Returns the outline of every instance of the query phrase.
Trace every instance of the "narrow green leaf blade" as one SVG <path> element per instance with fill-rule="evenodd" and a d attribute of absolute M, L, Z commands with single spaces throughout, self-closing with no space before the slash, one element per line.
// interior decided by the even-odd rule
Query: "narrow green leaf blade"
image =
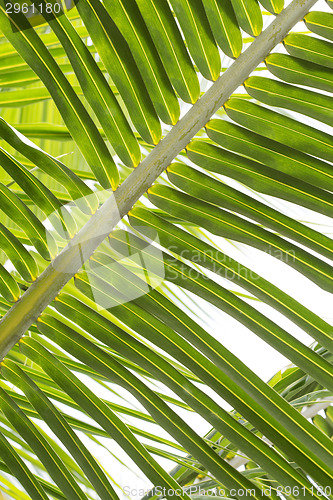
<path fill-rule="evenodd" d="M 38 269 L 35 261 L 33 257 L 19 240 L 4 225 L 0 223 L 0 239 L 1 247 L 2 251 L 4 251 L 24 280 L 29 281 L 34 281 L 36 278 L 38 273 Z"/>
<path fill-rule="evenodd" d="M 0 194 L 1 208 L 6 214 L 11 219 L 23 230 L 44 259 L 49 260 L 56 256 L 57 246 L 52 235 L 48 232 L 40 221 L 33 213 L 16 195 L 12 193 L 10 189 L 0 183 Z"/>
<path fill-rule="evenodd" d="M 128 44 L 142 76 L 157 113 L 163 121 L 168 124 L 174 124 L 179 120 L 180 109 L 178 100 L 169 79 L 170 77 L 164 68 L 159 55 L 137 5 L 134 0 L 115 0 L 117 1 L 106 0 L 105 6 L 113 20 L 124 37 Z"/>
<path fill-rule="evenodd" d="M 264 443 L 260 443 L 249 431 L 237 422 L 225 411 L 217 406 L 215 402 L 193 386 L 172 367 L 155 352 L 146 346 L 129 336 L 124 331 L 115 328 L 112 324 L 104 319 L 97 313 L 86 307 L 83 303 L 73 300 L 69 297 L 60 296 L 59 302 L 62 312 L 67 314 L 72 310 L 81 326 L 90 332 L 90 326 L 85 318 L 89 318 L 93 325 L 94 335 L 100 338 L 104 338 L 111 347 L 117 350 L 126 349 L 127 356 L 144 366 L 167 384 L 176 393 L 190 404 L 205 418 L 220 429 L 222 433 L 226 432 L 230 436 L 238 443 L 240 447 L 256 457 L 260 462 L 271 456 Z M 216 366 L 208 362 L 201 354 L 179 337 L 176 333 L 171 331 L 164 319 L 164 325 L 152 317 L 148 311 L 156 309 L 156 300 L 151 300 L 143 307 L 147 312 L 139 308 L 133 303 L 129 306 L 130 310 L 126 311 L 124 306 L 116 309 L 116 313 L 124 323 L 130 324 L 133 329 L 133 312 L 136 316 L 134 328 L 145 332 L 145 337 L 158 346 L 170 349 L 172 346 L 172 355 L 180 359 L 200 373 L 201 378 L 216 389 L 216 385 L 224 384 L 228 391 L 234 386 L 232 382 L 225 380 L 225 375 L 216 373 Z M 205 376 L 205 371 L 209 371 L 207 366 L 211 366 L 210 377 Z M 223 398 L 227 395 L 222 390 Z M 276 456 L 275 461 L 281 463 Z M 285 464 L 285 470 L 290 470 Z M 148 297 L 143 295 L 142 300 Z M 212 383 L 214 378 L 217 384 Z M 288 480 L 292 480 L 289 475 Z M 266 457 L 262 456 L 261 451 Z M 237 390 L 234 395 L 238 394 Z"/>
<path fill-rule="evenodd" d="M 186 102 L 192 103 L 196 102 L 200 94 L 200 88 L 198 78 L 195 71 L 172 13 L 166 0 L 137 0 L 136 2 L 139 8 L 166 70 L 176 91 L 182 99 Z"/>
<path fill-rule="evenodd" d="M 10 302 L 16 302 L 19 298 L 21 294 L 20 289 L 14 278 L 12 276 L 2 264 L 0 264 L 0 291 L 4 298 Z"/>
<path fill-rule="evenodd" d="M 305 16 L 304 20 L 306 25 L 309 30 L 323 37 L 333 41 L 333 14 L 326 12 L 312 11 Z"/>
<path fill-rule="evenodd" d="M 51 426 L 52 430 L 64 444 L 82 469 L 101 498 L 117 500 L 118 498 L 113 488 L 89 451 L 82 443 L 73 431 L 65 419 L 27 374 L 14 363 L 6 359 L 2 364 L 2 372 L 7 380 L 13 383 L 24 392 L 31 403 L 48 425 Z"/>
<path fill-rule="evenodd" d="M 161 126 L 154 108 L 135 61 L 126 42 L 118 28 L 101 2 L 97 0 L 91 0 L 76 4 L 79 12 L 107 70 L 118 90 L 126 106 L 128 112 L 138 132 L 145 141 L 150 144 L 157 144 L 161 137 Z"/>
<path fill-rule="evenodd" d="M 283 44 L 290 55 L 302 59 L 324 66 L 326 66 L 332 69 L 333 67 L 333 44 L 330 42 L 303 34 L 291 33 L 284 39 Z"/>
<path fill-rule="evenodd" d="M 269 12 L 273 14 L 278 14 L 283 10 L 284 6 L 284 0 L 259 0 L 262 6 Z"/>
<path fill-rule="evenodd" d="M 240 54 L 242 49 L 242 37 L 232 5 L 230 0 L 225 0 L 221 1 L 217 0 L 203 0 L 203 4 L 214 36 L 218 44 L 226 55 L 233 58 L 237 58 Z"/>
<path fill-rule="evenodd" d="M 0 117 L 0 137 L 10 144 L 13 148 L 31 161 L 43 171 L 56 180 L 61 182 L 71 196 L 73 200 L 75 200 L 82 210 L 88 213 L 94 213 L 98 207 L 98 199 L 91 189 L 76 175 L 67 167 L 61 162 L 32 144 L 31 142 L 23 140 L 18 132 Z"/>
<path fill-rule="evenodd" d="M 19 54 L 24 58 L 31 68 L 39 77 L 48 89 L 74 139 L 95 175 L 104 188 L 116 188 L 119 181 L 119 175 L 115 164 L 97 128 L 89 114 L 72 88 L 69 82 L 45 46 L 35 30 L 29 29 L 30 25 L 23 13 L 15 14 L 13 19 L 6 13 L 5 0 L 2 0 L 0 10 L 0 28 Z"/>
<path fill-rule="evenodd" d="M 0 147 L 0 159 L 2 168 L 7 172 L 29 197 L 32 202 L 44 212 L 46 216 L 50 218 L 50 221 L 62 235 L 64 230 L 68 233 L 69 237 L 73 237 L 77 229 L 75 221 L 67 210 L 62 208 L 62 204 L 50 190 L 36 177 L 25 167 L 21 163 L 8 153 L 4 149 Z"/>
<path fill-rule="evenodd" d="M 189 51 L 200 72 L 206 79 L 214 81 L 220 76 L 221 67 L 221 62 L 218 50 L 201 0 L 197 0 L 195 5 L 188 0 L 171 0 L 171 5 L 176 15 L 185 37 Z"/>
<path fill-rule="evenodd" d="M 263 22 L 261 10 L 257 1 L 258 0 L 231 0 L 233 7 L 235 13 L 240 26 L 244 31 L 250 35 L 255 37 L 259 35 L 262 30 L 263 26 Z"/>
<path fill-rule="evenodd" d="M 276 171 L 266 166 L 242 156 L 236 155 L 228 151 L 200 141 L 193 141 L 188 148 L 188 155 L 195 163 L 208 169 L 228 176 L 246 184 L 251 189 L 296 203 L 325 215 L 331 214 L 332 206 L 332 195 L 328 192 L 290 176 Z M 331 258 L 331 251 L 332 243 L 324 236 L 318 236 L 317 241 L 321 246 L 321 251 Z"/>
<path fill-rule="evenodd" d="M 44 333 L 62 346 L 65 350 L 70 351 L 79 359 L 94 369 L 131 392 L 136 398 L 158 422 L 163 422 L 163 426 L 177 441 L 186 445 L 186 449 L 213 473 L 221 481 L 231 488 L 250 488 L 252 485 L 226 463 L 217 456 L 211 449 L 193 430 L 154 393 L 143 383 L 108 355 L 90 341 L 71 329 L 52 319 L 42 317 L 39 326 Z"/>
<path fill-rule="evenodd" d="M 86 98 L 99 120 L 110 143 L 123 162 L 130 167 L 136 167 L 141 158 L 140 148 L 131 128 L 118 102 L 94 58 L 85 44 L 70 22 L 64 14 L 57 16 L 46 11 L 46 3 L 42 0 L 35 0 L 33 4 L 38 8 L 42 8 L 45 18 L 62 44 L 71 63 Z"/>
<path fill-rule="evenodd" d="M 329 96 L 313 92 L 309 90 L 290 85 L 274 80 L 262 77 L 252 76 L 243 83 L 248 94 L 259 101 L 272 106 L 280 107 L 295 111 L 323 122 L 330 126 L 332 122 L 333 104 L 333 98 Z"/>
<path fill-rule="evenodd" d="M 333 283 L 332 272 L 332 267 L 325 262 L 299 247 L 268 231 L 263 228 L 233 214 L 185 194 L 165 186 L 153 186 L 148 192 L 151 201 L 160 208 L 170 213 L 174 212 L 179 217 L 206 229 L 216 235 L 225 237 L 248 244 L 262 251 L 267 252 L 274 257 L 293 267 L 327 291 L 331 291 Z M 183 203 L 183 217 L 180 208 Z"/>
<path fill-rule="evenodd" d="M 256 273 L 217 249 L 177 226 L 150 212 L 146 209 L 134 208 L 129 213 L 131 223 L 136 227 L 140 226 L 144 235 L 143 225 L 147 225 L 157 231 L 160 241 L 164 248 L 168 248 L 179 255 L 184 257 L 237 284 L 252 294 L 281 312 L 320 343 L 322 342 L 332 353 L 332 327 L 318 316 Z M 158 317 L 164 317 L 166 311 L 174 310 L 172 325 L 174 329 L 178 323 L 175 318 L 182 315 L 178 307 L 155 290 L 154 297 L 160 307 L 150 307 Z M 167 307 L 163 302 L 168 303 Z"/>
<path fill-rule="evenodd" d="M 8 467 L 10 471 L 14 476 L 21 484 L 25 489 L 29 495 L 33 498 L 37 500 L 47 500 L 48 498 L 44 490 L 38 482 L 27 466 L 19 455 L 3 435 L 4 434 L 0 433 L 0 449 L 1 455 L 5 460 L 5 462 Z"/>
<path fill-rule="evenodd" d="M 326 251 L 325 254 L 333 260 L 333 244 L 330 239 L 325 237 L 316 231 L 287 216 L 265 204 L 229 186 L 186 165 L 180 163 L 169 166 L 167 170 L 168 177 L 173 184 L 191 196 L 240 214 L 251 219 L 283 236 L 291 239 L 320 253 L 322 249 L 320 241 L 325 242 Z M 202 190 L 202 186 L 205 186 L 205 190 Z"/>
<path fill-rule="evenodd" d="M 273 169 L 298 179 L 315 186 L 325 189 L 333 190 L 333 173 L 330 164 L 287 146 L 275 140 L 268 139 L 261 133 L 257 134 L 245 128 L 229 122 L 225 120 L 216 120 L 214 119 L 209 121 L 206 127 L 206 131 L 209 137 L 219 145 L 243 156 L 266 165 Z M 189 154 L 191 154 L 191 145 L 200 144 L 196 141 L 192 141 L 187 149 Z M 205 148 L 204 144 L 201 140 L 200 147 Z M 208 151 L 210 147 L 208 144 Z"/>
<path fill-rule="evenodd" d="M 37 455 L 61 490 L 70 498 L 83 500 L 87 500 L 86 496 L 75 481 L 73 477 L 45 438 L 37 429 L 15 402 L 8 396 L 4 389 L 0 388 L 0 396 L 2 404 L 2 410 L 6 417 L 34 450 Z"/>
<path fill-rule="evenodd" d="M 244 126 L 271 139 L 278 140 L 282 143 L 299 150 L 329 161 L 333 161 L 333 139 L 330 134 L 318 130 L 310 126 L 271 110 L 242 99 L 232 98 L 225 105 L 225 109 L 228 115 L 231 119 Z M 333 74 L 331 74 L 332 81 L 333 83 Z"/>
<path fill-rule="evenodd" d="M 130 453 L 131 457 L 151 480 L 154 483 L 165 487 L 166 491 L 178 489 L 178 485 L 151 456 L 141 444 L 137 440 L 122 421 L 89 389 L 73 374 L 67 369 L 53 356 L 43 347 L 34 340 L 26 337 L 20 343 L 21 349 L 28 357 L 38 364 L 42 365 L 43 368 L 57 383 L 66 392 L 114 438 L 119 444 L 125 448 L 127 453 Z M 190 500 L 187 494 L 183 493 L 178 497 L 185 500 Z M 172 499 L 174 495 L 166 495 L 166 498 Z"/>
<path fill-rule="evenodd" d="M 333 92 L 333 77 L 331 68 L 310 62 L 306 60 L 283 54 L 273 53 L 268 56 L 265 60 L 267 68 L 272 74 L 285 81 L 299 85 L 303 85 L 320 89 L 329 92 Z"/>

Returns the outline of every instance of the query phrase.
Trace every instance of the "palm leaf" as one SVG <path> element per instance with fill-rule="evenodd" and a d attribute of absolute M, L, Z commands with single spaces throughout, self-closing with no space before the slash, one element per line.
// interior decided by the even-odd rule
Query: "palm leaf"
<path fill-rule="evenodd" d="M 330 132 L 332 105 L 332 14 L 323 9 L 309 12 L 316 0 L 293 0 L 287 8 L 279 0 L 205 0 L 146 0 L 80 0 L 74 10 L 49 11 L 45 2 L 32 2 L 40 14 L 32 19 L 2 3 L 0 14 L 0 72 L 2 117 L 0 121 L 1 207 L 0 320 L 0 450 L 0 489 L 12 498 L 116 499 L 125 492 L 125 484 L 100 456 L 109 456 L 118 471 L 145 476 L 153 490 L 142 498 L 200 498 L 215 489 L 224 498 L 241 498 L 245 492 L 258 499 L 266 496 L 275 499 L 289 488 L 293 498 L 330 498 L 333 484 L 332 329 L 329 321 L 294 297 L 225 251 L 226 245 L 267 254 L 317 289 L 332 293 L 332 239 L 321 227 L 302 221 L 289 207 L 320 217 L 332 217 L 332 140 Z M 211 312 L 228 317 L 294 363 L 265 383 L 204 324 Z M 309 346 L 299 339 L 292 324 L 315 342 Z M 299 32 L 297 23 L 303 19 L 311 34 Z M 276 17 L 267 24 L 261 6 Z M 206 431 L 193 426 L 194 418 L 206 425 Z M 284 53 L 276 47 L 283 41 Z"/>

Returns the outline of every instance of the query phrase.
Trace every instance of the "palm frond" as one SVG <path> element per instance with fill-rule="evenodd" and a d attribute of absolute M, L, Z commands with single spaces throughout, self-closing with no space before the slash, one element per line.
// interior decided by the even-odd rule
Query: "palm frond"
<path fill-rule="evenodd" d="M 332 238 L 320 228 L 300 220 L 289 207 L 320 217 L 332 217 L 332 38 L 333 14 L 323 9 L 310 11 L 316 0 L 294 0 L 284 9 L 283 0 L 207 0 L 192 2 L 182 0 L 80 0 L 72 10 L 50 11 L 45 2 L 31 2 L 41 15 L 30 18 L 2 1 L 0 11 L 0 50 L 1 164 L 0 347 L 1 364 L 0 381 L 0 489 L 14 499 L 114 499 L 127 494 L 118 470 L 146 477 L 152 489 L 145 498 L 211 498 L 211 491 L 225 498 L 242 498 L 245 492 L 256 498 L 290 495 L 294 498 L 330 498 L 333 484 L 332 327 L 329 321 L 282 288 L 224 250 L 225 243 L 273 257 L 287 274 L 289 269 L 324 294 L 332 291 Z M 204 322 L 210 311 L 226 315 L 293 363 L 266 383 L 225 345 L 218 322 L 213 333 Z M 314 342 L 309 346 L 295 334 L 294 325 Z M 117 474 L 99 457 L 107 455 Z"/>

